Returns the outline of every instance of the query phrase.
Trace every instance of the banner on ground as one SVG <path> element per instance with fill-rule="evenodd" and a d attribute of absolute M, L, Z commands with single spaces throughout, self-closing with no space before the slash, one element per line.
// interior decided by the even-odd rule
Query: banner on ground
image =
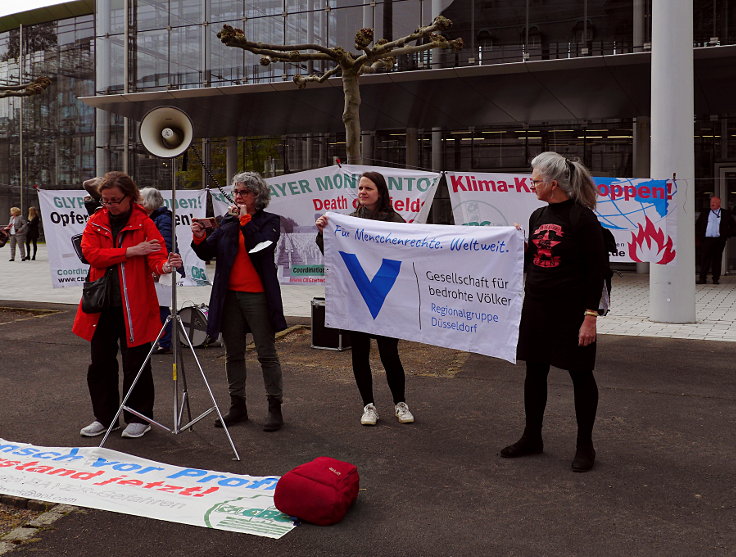
<path fill-rule="evenodd" d="M 487 355 L 515 362 L 522 302 L 523 262 L 523 234 L 512 227 L 471 227 L 439 225 L 392 223 L 357 218 L 330 212 L 324 233 L 326 278 L 325 292 L 326 304 L 325 323 L 328 327 L 372 333 Z"/>
<path fill-rule="evenodd" d="M 178 523 L 280 539 L 294 527 L 291 518 L 276 509 L 272 498 L 279 476 L 251 476 L 174 466 L 99 447 L 47 447 L 7 441 L 0 438 L 0 493 L 14 496 L 99 509 Z"/>
<path fill-rule="evenodd" d="M 83 190 L 46 190 L 38 189 L 40 209 L 47 245 L 52 284 L 53 288 L 74 287 L 81 288 L 87 276 L 88 266 L 80 261 L 72 245 L 71 237 L 83 231 L 89 218 L 82 199 L 88 194 Z M 209 284 L 205 271 L 205 265 L 191 249 L 191 219 L 205 217 L 206 190 L 184 190 L 176 192 L 177 201 L 176 230 L 178 247 L 184 262 L 186 279 L 177 274 L 180 286 L 192 286 Z M 171 209 L 171 190 L 160 190 L 166 205 Z"/>
<path fill-rule="evenodd" d="M 684 187 L 683 181 L 645 179 L 594 177 L 599 196 L 595 211 L 601 224 L 612 232 L 616 240 L 618 252 L 611 256 L 611 261 L 626 262 L 648 262 L 660 264 L 668 264 L 676 259 L 676 219 L 670 217 L 685 200 L 684 193 L 678 193 L 678 183 Z M 530 214 L 536 209 L 544 205 L 531 190 L 530 174 L 514 174 L 445 172 L 455 223 L 460 225 L 505 226 L 518 223 L 526 228 Z"/>
<path fill-rule="evenodd" d="M 281 215 L 282 233 L 276 251 L 276 261 L 280 282 L 287 284 L 307 284 L 324 283 L 323 257 L 315 243 L 317 231 L 314 225 L 316 219 L 328 211 L 349 214 L 358 208 L 357 188 L 360 175 L 368 170 L 379 172 L 386 178 L 394 209 L 408 222 L 425 222 L 441 175 L 437 173 L 396 168 L 352 165 L 335 165 L 328 167 L 266 179 L 271 191 L 271 200 L 267 211 Z M 211 190 L 215 215 L 224 215 L 230 202 L 218 191 Z"/>

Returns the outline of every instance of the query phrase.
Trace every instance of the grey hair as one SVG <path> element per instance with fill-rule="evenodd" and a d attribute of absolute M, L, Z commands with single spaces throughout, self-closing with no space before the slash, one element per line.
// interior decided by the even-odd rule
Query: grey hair
<path fill-rule="evenodd" d="M 141 205 L 148 211 L 152 212 L 160 208 L 164 202 L 163 198 L 159 190 L 153 187 L 145 187 L 140 190 Z"/>
<path fill-rule="evenodd" d="M 242 172 L 234 175 L 231 184 L 234 186 L 239 183 L 244 184 L 246 188 L 256 194 L 255 204 L 256 210 L 262 210 L 266 208 L 270 201 L 270 189 L 264 179 L 257 172 Z"/>
<path fill-rule="evenodd" d="M 596 186 L 588 169 L 578 160 L 569 159 L 555 152 L 548 151 L 538 154 L 531 162 L 532 168 L 538 170 L 546 180 L 556 180 L 560 188 L 571 198 L 577 202 L 591 209 L 595 208 L 598 194 Z"/>

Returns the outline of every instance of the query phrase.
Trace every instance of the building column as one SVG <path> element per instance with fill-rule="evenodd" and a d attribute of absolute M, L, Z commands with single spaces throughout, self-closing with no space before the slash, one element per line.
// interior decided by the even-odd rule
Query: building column
<path fill-rule="evenodd" d="M 676 258 L 673 263 L 666 265 L 652 264 L 650 277 L 649 314 L 653 321 L 673 323 L 686 323 L 695 322 L 696 313 L 695 308 L 694 175 L 694 137 L 693 18 L 693 0 L 653 0 L 652 5 L 651 109 L 651 176 L 656 179 L 671 178 L 675 173 L 678 180 L 678 203 L 670 209 L 670 222 L 674 221 Z"/>
<path fill-rule="evenodd" d="M 237 138 L 233 136 L 229 136 L 226 140 L 226 183 L 229 183 L 232 178 L 238 170 Z"/>
<path fill-rule="evenodd" d="M 639 116 L 635 118 L 633 128 L 633 151 L 632 177 L 637 178 L 650 178 L 651 148 L 651 119 L 647 116 Z M 636 262 L 636 272 L 639 274 L 648 274 L 650 269 L 650 264 L 647 262 Z"/>
<path fill-rule="evenodd" d="M 417 128 L 407 128 L 405 139 L 405 166 L 408 168 L 418 168 L 419 166 L 418 134 Z"/>
<path fill-rule="evenodd" d="M 646 21 L 645 0 L 633 0 L 633 19 L 632 48 L 633 52 L 644 52 L 643 44 L 647 42 L 646 31 Z"/>
<path fill-rule="evenodd" d="M 374 141 L 375 136 L 374 132 L 366 131 L 361 131 L 361 164 L 370 166 L 375 164 Z"/>

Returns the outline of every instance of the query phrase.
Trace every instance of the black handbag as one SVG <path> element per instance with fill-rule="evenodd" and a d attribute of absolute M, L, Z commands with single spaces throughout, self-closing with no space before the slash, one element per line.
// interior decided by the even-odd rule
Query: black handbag
<path fill-rule="evenodd" d="M 86 313 L 99 313 L 111 306 L 110 305 L 112 296 L 112 288 L 113 284 L 112 273 L 115 272 L 115 267 L 109 267 L 101 278 L 93 282 L 85 281 L 82 294 L 82 310 Z"/>
<path fill-rule="evenodd" d="M 71 241 L 74 249 L 78 257 L 83 264 L 87 265 L 90 263 L 86 259 L 83 254 L 81 245 L 83 233 L 79 233 L 72 236 Z"/>

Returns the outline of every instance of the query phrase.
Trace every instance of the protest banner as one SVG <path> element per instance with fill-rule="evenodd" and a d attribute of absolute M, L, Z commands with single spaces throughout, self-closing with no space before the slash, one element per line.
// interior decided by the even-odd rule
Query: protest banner
<path fill-rule="evenodd" d="M 523 264 L 523 238 L 521 232 L 512 227 L 479 227 L 394 223 L 357 218 L 330 212 L 324 233 L 326 277 L 326 327 L 360 331 L 483 354 L 515 362 L 522 302 Z"/>
<path fill-rule="evenodd" d="M 49 266 L 53 288 L 77 287 L 81 288 L 87 276 L 88 266 L 82 263 L 74 250 L 71 239 L 76 234 L 83 232 L 89 217 L 85 208 L 83 198 L 88 194 L 83 190 L 47 190 L 39 189 L 38 194 L 46 241 L 48 248 Z M 177 224 L 176 229 L 178 248 L 184 262 L 186 279 L 177 274 L 179 286 L 194 286 L 210 284 L 205 273 L 205 265 L 191 249 L 191 218 L 204 218 L 206 193 L 204 190 L 177 191 Z M 166 206 L 171 207 L 171 190 L 160 190 Z"/>
<path fill-rule="evenodd" d="M 618 249 L 617 253 L 611 256 L 611 261 L 626 262 L 647 262 L 667 264 L 676 258 L 676 233 L 675 218 L 670 218 L 684 201 L 684 194 L 678 194 L 678 184 L 671 180 L 594 177 L 599 196 L 595 212 L 602 225 L 613 233 Z M 511 174 L 447 172 L 446 176 L 455 222 L 460 225 L 507 226 L 517 222 L 526 228 L 530 214 L 536 209 L 544 205 L 531 190 L 530 174 Z"/>
<path fill-rule="evenodd" d="M 172 522 L 280 539 L 294 527 L 291 518 L 278 511 L 273 504 L 273 495 L 279 476 L 251 476 L 170 465 L 99 447 L 48 447 L 8 441 L 0 438 L 0 494 L 99 509 Z"/>
<path fill-rule="evenodd" d="M 394 209 L 408 222 L 425 222 L 440 178 L 440 173 L 383 167 L 352 165 L 335 165 L 327 167 L 265 179 L 271 191 L 271 199 L 267 211 L 277 214 L 281 217 L 282 233 L 276 251 L 276 261 L 280 283 L 288 284 L 320 284 L 324 282 L 323 258 L 315 243 L 316 229 L 313 222 L 327 210 L 347 214 L 357 209 L 357 188 L 360 175 L 367 170 L 379 172 L 386 178 Z M 230 202 L 219 191 L 210 190 L 216 215 L 224 215 Z"/>

